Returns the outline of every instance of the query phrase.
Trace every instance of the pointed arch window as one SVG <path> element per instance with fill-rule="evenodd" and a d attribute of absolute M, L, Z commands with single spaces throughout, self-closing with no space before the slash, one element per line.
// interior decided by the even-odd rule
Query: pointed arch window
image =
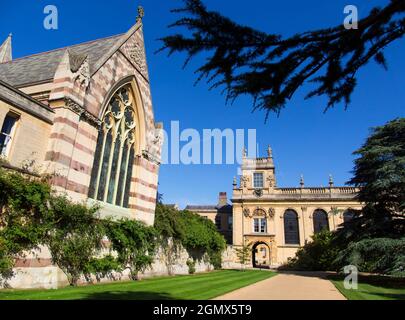
<path fill-rule="evenodd" d="M 284 218 L 284 228 L 285 240 L 285 244 L 299 245 L 300 243 L 299 228 L 298 218 L 298 214 L 293 210 L 290 209 L 285 211 Z"/>
<path fill-rule="evenodd" d="M 129 198 L 133 164 L 135 159 L 136 129 L 134 98 L 130 84 L 119 89 L 113 96 L 110 101 L 104 114 L 98 138 L 89 192 L 89 197 L 100 201 L 127 208 L 129 207 Z"/>
<path fill-rule="evenodd" d="M 324 230 L 330 231 L 329 230 L 329 226 L 328 215 L 324 210 L 318 209 L 314 211 L 313 217 L 314 229 L 314 233 L 318 233 Z"/>

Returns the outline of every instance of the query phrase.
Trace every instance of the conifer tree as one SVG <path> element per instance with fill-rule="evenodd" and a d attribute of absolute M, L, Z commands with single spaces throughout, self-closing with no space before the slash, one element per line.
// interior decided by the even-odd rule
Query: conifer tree
<path fill-rule="evenodd" d="M 162 38 L 163 46 L 159 51 L 167 50 L 169 55 L 184 51 L 187 55 L 185 65 L 198 54 L 203 53 L 208 55 L 206 62 L 197 69 L 198 81 L 205 79 L 213 88 L 222 87 L 227 97 L 231 101 L 244 94 L 252 96 L 254 101 L 254 109 L 263 109 L 268 112 L 279 113 L 300 87 L 309 82 L 313 82 L 316 88 L 308 93 L 307 98 L 325 95 L 328 99 L 326 110 L 341 102 L 348 106 L 357 83 L 357 72 L 372 59 L 387 69 L 387 62 L 384 55 L 384 48 L 403 37 L 405 30 L 405 0 L 388 0 L 384 8 L 374 8 L 367 17 L 359 21 L 357 29 L 346 29 L 343 24 L 325 29 L 302 32 L 286 38 L 278 34 L 266 33 L 237 23 L 217 12 L 209 11 L 201 0 L 183 0 L 185 7 L 171 11 L 182 16 L 169 27 L 184 27 L 188 33 L 178 33 Z"/>

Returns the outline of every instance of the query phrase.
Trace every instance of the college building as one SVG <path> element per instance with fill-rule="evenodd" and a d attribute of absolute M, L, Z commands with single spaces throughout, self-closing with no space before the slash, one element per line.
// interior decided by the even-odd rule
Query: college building
<path fill-rule="evenodd" d="M 186 209 L 208 218 L 215 222 L 219 230 L 234 248 L 250 245 L 252 249 L 252 259 L 251 263 L 253 267 L 277 267 L 287 262 L 289 258 L 294 257 L 297 250 L 311 240 L 311 236 L 325 229 L 334 230 L 342 226 L 343 222 L 353 217 L 353 210 L 358 210 L 363 207 L 356 197 L 359 190 L 352 187 L 336 187 L 331 176 L 328 187 L 306 187 L 302 176 L 299 188 L 277 187 L 276 173 L 272 150 L 269 146 L 266 158 L 248 158 L 245 150 L 244 152 L 241 173 L 240 184 L 235 177 L 233 184 L 232 206 L 226 202 L 226 193 L 221 193 L 223 201 L 214 206 L 188 206 Z M 220 209 L 224 207 L 228 209 L 225 211 Z M 228 235 L 232 230 L 232 237 Z"/>
<path fill-rule="evenodd" d="M 0 141 L 1 165 L 4 169 L 51 175 L 52 188 L 76 202 L 101 205 L 101 216 L 110 216 L 140 220 L 153 226 L 154 220 L 161 152 L 163 140 L 162 125 L 155 123 L 144 44 L 142 24 L 143 11 L 139 9 L 139 15 L 134 26 L 126 33 L 16 59 L 12 58 L 11 34 L 0 47 Z M 22 274 L 11 282 L 14 287 L 46 287 L 58 282 L 61 273 L 52 265 L 49 252 L 43 247 L 38 254 L 18 261 L 16 270 Z"/>

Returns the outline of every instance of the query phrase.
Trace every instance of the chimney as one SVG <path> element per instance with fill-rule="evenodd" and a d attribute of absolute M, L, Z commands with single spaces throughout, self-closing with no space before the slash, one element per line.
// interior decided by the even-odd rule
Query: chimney
<path fill-rule="evenodd" d="M 220 192 L 219 194 L 219 198 L 218 207 L 222 207 L 228 205 L 227 193 L 225 192 Z"/>

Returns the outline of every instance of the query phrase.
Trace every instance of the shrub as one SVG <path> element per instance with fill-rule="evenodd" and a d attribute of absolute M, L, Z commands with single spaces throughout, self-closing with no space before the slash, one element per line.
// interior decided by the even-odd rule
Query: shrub
<path fill-rule="evenodd" d="M 360 272 L 379 273 L 396 276 L 405 276 L 405 238 L 400 239 L 382 238 L 377 238 L 375 239 L 368 239 L 351 243 L 346 250 L 342 251 L 338 256 L 336 262 L 339 266 L 354 265 L 358 267 Z"/>
<path fill-rule="evenodd" d="M 295 257 L 289 260 L 287 264 L 281 267 L 281 269 L 303 270 L 312 271 L 336 270 L 335 260 L 340 249 L 333 243 L 334 235 L 332 232 L 325 230 L 312 236 L 312 241 L 308 243 L 302 248 L 298 250 Z"/>
<path fill-rule="evenodd" d="M 119 221 L 106 221 L 106 234 L 111 243 L 111 250 L 115 251 L 118 255 L 117 260 L 123 270 L 129 269 L 130 273 L 131 279 L 135 280 L 139 280 L 139 272 L 143 272 L 153 263 L 156 246 L 156 231 L 151 227 L 146 226 L 144 223 L 137 221 L 124 219 Z"/>
<path fill-rule="evenodd" d="M 215 225 L 213 222 L 189 211 L 179 211 L 160 204 L 157 205 L 155 220 L 155 227 L 165 246 L 169 238 L 173 239 L 174 243 L 181 244 L 184 248 L 190 252 L 198 251 L 202 255 L 207 254 L 209 262 L 213 265 L 215 269 L 220 269 L 222 262 L 222 253 L 226 247 L 226 242 L 223 236 L 219 234 Z"/>
<path fill-rule="evenodd" d="M 102 258 L 95 258 L 91 259 L 86 267 L 86 273 L 88 280 L 92 274 L 96 276 L 97 281 L 101 281 L 99 280 L 106 277 L 113 279 L 113 272 L 121 272 L 122 270 L 121 264 L 110 254 Z"/>
<path fill-rule="evenodd" d="M 196 270 L 195 266 L 196 264 L 195 260 L 191 259 L 188 259 L 186 263 L 188 267 L 188 273 L 192 275 L 193 274 L 195 274 Z"/>
<path fill-rule="evenodd" d="M 47 220 L 50 227 L 45 242 L 48 246 L 51 253 L 52 261 L 55 264 L 67 275 L 70 285 L 75 286 L 82 275 L 85 274 L 89 264 L 101 248 L 101 241 L 104 235 L 103 225 L 96 215 L 98 207 L 88 208 L 84 205 L 72 203 L 64 197 L 54 197 L 50 202 L 50 208 Z"/>
<path fill-rule="evenodd" d="M 38 247 L 43 241 L 48 229 L 48 225 L 44 219 L 48 210 L 47 205 L 51 196 L 51 190 L 49 185 L 44 182 L 19 173 L 4 170 L 0 168 L 0 206 L 1 210 L 0 221 L 0 275 L 3 282 L 12 277 L 14 264 L 15 259 L 24 257 L 24 252 L 32 250 Z"/>

